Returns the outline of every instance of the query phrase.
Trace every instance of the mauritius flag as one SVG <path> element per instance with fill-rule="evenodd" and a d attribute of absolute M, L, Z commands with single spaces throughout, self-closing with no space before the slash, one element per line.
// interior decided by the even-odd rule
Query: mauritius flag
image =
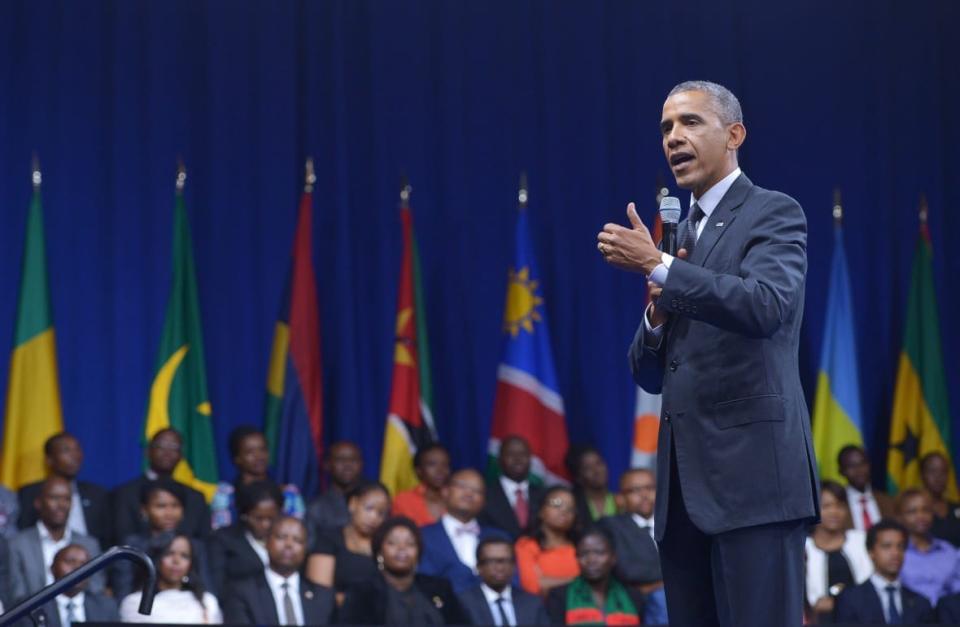
<path fill-rule="evenodd" d="M 303 494 L 312 495 L 319 489 L 320 463 L 322 456 L 323 403 L 319 320 L 315 273 L 312 258 L 312 185 L 308 182 L 300 202 L 290 270 L 287 276 L 280 314 L 276 323 L 269 365 L 265 406 L 265 430 L 270 448 L 276 480 L 283 484 L 291 483 L 300 487 Z"/>
<path fill-rule="evenodd" d="M 560 393 L 554 366 L 541 287 L 529 233 L 528 213 L 525 204 L 526 193 L 523 189 L 516 233 L 515 263 L 509 270 L 503 327 L 504 339 L 503 358 L 498 368 L 491 434 L 487 450 L 494 468 L 501 442 L 509 435 L 519 435 L 529 442 L 533 455 L 531 474 L 547 483 L 562 481 L 566 474 L 563 461 L 568 445 L 563 401 Z"/>

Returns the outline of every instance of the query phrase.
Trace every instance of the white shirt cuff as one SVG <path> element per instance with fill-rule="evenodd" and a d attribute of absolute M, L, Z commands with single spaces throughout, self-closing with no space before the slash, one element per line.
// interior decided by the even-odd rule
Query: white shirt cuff
<path fill-rule="evenodd" d="M 666 281 L 670 267 L 675 257 L 666 253 L 661 253 L 661 262 L 651 273 L 648 278 L 657 285 L 662 286 Z"/>
<path fill-rule="evenodd" d="M 649 320 L 649 311 L 652 304 L 651 302 L 645 309 L 643 316 L 645 331 L 645 344 L 647 347 L 655 350 L 658 349 L 662 340 L 664 324 L 653 327 Z"/>

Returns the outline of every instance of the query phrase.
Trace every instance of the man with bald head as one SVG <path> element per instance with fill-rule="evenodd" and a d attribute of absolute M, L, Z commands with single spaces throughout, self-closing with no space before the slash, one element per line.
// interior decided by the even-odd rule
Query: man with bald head
<path fill-rule="evenodd" d="M 485 504 L 485 483 L 480 473 L 472 469 L 463 469 L 452 474 L 442 492 L 446 506 L 446 512 L 437 523 L 422 527 L 423 551 L 418 572 L 423 574 L 448 578 L 457 593 L 479 584 L 480 580 L 477 573 L 476 550 L 480 540 L 496 537 L 509 540 L 509 536 L 499 529 L 481 525 L 477 519 Z"/>

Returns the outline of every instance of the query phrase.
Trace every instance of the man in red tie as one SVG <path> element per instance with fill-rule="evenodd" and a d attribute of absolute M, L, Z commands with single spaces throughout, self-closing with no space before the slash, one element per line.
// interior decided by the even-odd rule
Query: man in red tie
<path fill-rule="evenodd" d="M 859 530 L 867 531 L 882 518 L 892 518 L 896 514 L 894 500 L 883 492 L 873 490 L 870 485 L 871 467 L 866 451 L 861 447 L 853 445 L 847 445 L 838 453 L 838 464 L 841 474 L 847 481 L 847 495 L 854 527 Z"/>
<path fill-rule="evenodd" d="M 486 503 L 479 517 L 480 523 L 504 530 L 514 541 L 526 531 L 531 521 L 531 512 L 536 512 L 543 497 L 544 487 L 536 478 L 530 478 L 531 452 L 529 444 L 522 436 L 511 435 L 503 439 L 498 456 L 500 476 L 486 481 Z"/>

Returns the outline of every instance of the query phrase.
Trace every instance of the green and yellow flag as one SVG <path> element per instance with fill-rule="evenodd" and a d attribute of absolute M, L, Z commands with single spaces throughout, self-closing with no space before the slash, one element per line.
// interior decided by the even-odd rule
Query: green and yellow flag
<path fill-rule="evenodd" d="M 919 462 L 927 453 L 940 452 L 950 461 L 950 475 L 944 497 L 951 501 L 958 501 L 956 478 L 949 447 L 951 440 L 948 396 L 943 366 L 942 353 L 932 267 L 932 252 L 924 204 L 921 208 L 921 227 L 911 273 L 911 282 L 907 300 L 907 316 L 894 396 L 888 456 L 888 487 L 891 493 L 921 485 Z"/>
<path fill-rule="evenodd" d="M 39 169 L 34 167 L 34 191 L 28 214 L 13 350 L 10 364 L 0 481 L 12 490 L 44 478 L 46 474 L 43 447 L 47 438 L 63 430 L 61 399 L 58 377 L 53 323 L 47 277 Z"/>
<path fill-rule="evenodd" d="M 211 417 L 212 413 L 207 390 L 201 320 L 190 233 L 182 193 L 184 175 L 180 172 L 174 212 L 173 257 L 173 277 L 154 379 L 151 387 L 144 434 L 147 441 L 159 430 L 169 427 L 176 429 L 183 437 L 183 458 L 174 471 L 174 478 L 203 492 L 209 502 L 215 492 L 218 474 Z"/>

